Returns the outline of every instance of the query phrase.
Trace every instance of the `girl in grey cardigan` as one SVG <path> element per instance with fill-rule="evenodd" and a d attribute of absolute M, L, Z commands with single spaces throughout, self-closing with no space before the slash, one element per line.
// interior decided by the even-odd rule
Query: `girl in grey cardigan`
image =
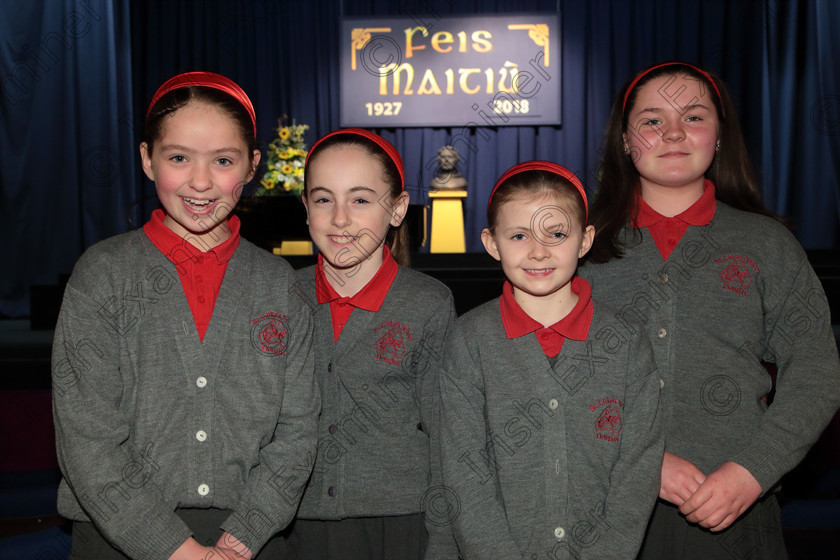
<path fill-rule="evenodd" d="M 615 310 L 591 299 L 589 283 L 575 276 L 578 261 L 589 249 L 595 232 L 587 222 L 586 196 L 580 181 L 568 170 L 551 162 L 534 161 L 517 165 L 499 178 L 488 205 L 488 226 L 481 235 L 487 251 L 501 263 L 507 279 L 502 296 L 463 315 L 449 341 L 446 371 L 441 379 L 441 439 L 445 488 L 450 498 L 450 516 L 461 554 L 466 559 L 489 560 L 545 558 L 634 559 L 657 493 L 662 447 L 658 410 L 660 383 L 649 344 L 640 332 L 627 336 L 616 333 Z"/>
<path fill-rule="evenodd" d="M 779 478 L 801 461 L 840 404 L 840 369 L 825 294 L 805 254 L 788 230 L 765 211 L 732 104 L 722 82 L 704 70 L 685 63 L 672 62 L 650 67 L 639 74 L 616 96 L 607 130 L 598 193 L 593 205 L 593 220 L 598 230 L 592 260 L 580 273 L 590 280 L 596 297 L 618 307 L 621 332 L 636 330 L 624 321 L 637 319 L 651 338 L 663 381 L 665 450 L 660 495 L 642 550 L 641 559 L 786 559 L 776 494 Z M 775 365 L 775 397 L 768 397 L 773 381 L 762 361 Z"/>
<path fill-rule="evenodd" d="M 141 152 L 144 171 L 155 183 L 162 207 L 143 228 L 102 241 L 87 250 L 76 265 L 65 292 L 53 347 L 53 397 L 58 457 L 63 476 L 58 496 L 59 513 L 74 520 L 71 558 L 171 560 L 256 555 L 272 535 L 291 521 L 311 466 L 319 404 L 310 352 L 312 321 L 290 265 L 239 237 L 239 219 L 228 215 L 259 163 L 253 109 L 247 95 L 228 78 L 207 72 L 191 72 L 174 77 L 161 86 L 150 105 Z"/>
<path fill-rule="evenodd" d="M 451 292 L 442 283 L 406 267 L 408 254 L 402 224 L 408 202 L 401 159 L 395 148 L 381 137 L 364 129 L 343 129 L 328 134 L 314 144 L 307 157 L 304 197 L 310 233 L 320 252 L 317 265 L 298 271 L 305 295 L 312 303 L 315 321 L 316 376 L 321 390 L 323 409 L 319 424 L 319 446 L 314 470 L 289 539 L 296 558 L 308 560 L 455 559 L 456 547 L 447 526 L 435 515 L 440 481 L 438 442 L 439 378 L 444 344 L 455 316 Z"/>

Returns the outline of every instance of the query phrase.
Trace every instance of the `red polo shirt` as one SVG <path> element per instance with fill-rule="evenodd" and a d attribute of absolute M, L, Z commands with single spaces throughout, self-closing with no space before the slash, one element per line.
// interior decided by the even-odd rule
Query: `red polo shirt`
<path fill-rule="evenodd" d="M 236 249 L 240 240 L 240 222 L 238 217 L 230 216 L 227 223 L 231 230 L 231 237 L 210 250 L 203 252 L 167 227 L 163 222 L 166 213 L 158 209 L 153 212 L 151 219 L 143 227 L 144 232 L 158 249 L 175 265 L 199 335 L 202 342 L 211 318 L 228 263 Z"/>
<path fill-rule="evenodd" d="M 578 301 L 572 310 L 564 317 L 552 325 L 545 327 L 531 317 L 523 310 L 515 299 L 510 281 L 505 282 L 500 304 L 502 321 L 508 339 L 518 338 L 534 332 L 547 358 L 559 354 L 566 338 L 582 341 L 586 340 L 592 320 L 594 307 L 591 297 L 591 288 L 587 281 L 579 277 L 573 277 L 571 285 L 572 292 L 578 296 Z"/>
<path fill-rule="evenodd" d="M 705 179 L 704 186 L 704 191 L 701 197 L 687 209 L 676 216 L 670 218 L 663 216 L 648 205 L 643 199 L 639 200 L 639 214 L 634 224 L 635 228 L 643 228 L 647 227 L 664 261 L 667 259 L 690 225 L 701 226 L 709 224 L 713 217 L 716 209 L 715 188 L 711 181 Z"/>
<path fill-rule="evenodd" d="M 330 303 L 330 307 L 334 334 L 334 342 L 338 339 L 354 308 L 359 308 L 369 311 L 378 312 L 398 272 L 398 265 L 392 256 L 387 244 L 383 248 L 383 262 L 376 274 L 361 290 L 351 297 L 342 297 L 337 293 L 328 280 L 324 271 L 323 258 L 319 253 L 318 262 L 315 270 L 316 286 L 316 296 L 319 304 Z"/>

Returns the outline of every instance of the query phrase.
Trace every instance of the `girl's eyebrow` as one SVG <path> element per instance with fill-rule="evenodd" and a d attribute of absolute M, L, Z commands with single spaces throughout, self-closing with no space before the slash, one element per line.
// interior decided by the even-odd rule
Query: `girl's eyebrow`
<path fill-rule="evenodd" d="M 701 109 L 710 110 L 709 107 L 701 103 L 695 103 L 697 104 L 690 105 L 682 109 L 680 112 L 683 113 L 683 112 L 695 109 Z M 656 113 L 663 112 L 667 109 L 664 107 L 647 107 L 649 108 L 640 109 L 639 112 L 651 112 Z"/>
<path fill-rule="evenodd" d="M 194 152 L 195 150 L 191 148 L 185 146 L 174 144 L 168 144 L 160 146 L 160 149 L 166 151 Z M 208 153 L 214 154 L 221 153 L 241 153 L 242 150 L 234 146 L 229 147 L 225 147 L 214 150 Z"/>

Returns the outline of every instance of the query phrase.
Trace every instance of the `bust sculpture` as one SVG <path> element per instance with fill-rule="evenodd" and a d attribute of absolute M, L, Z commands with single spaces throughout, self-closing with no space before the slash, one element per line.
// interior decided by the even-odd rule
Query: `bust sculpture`
<path fill-rule="evenodd" d="M 450 145 L 446 145 L 439 149 L 437 155 L 439 170 L 433 178 L 429 186 L 433 189 L 466 189 L 467 185 L 466 179 L 457 171 L 456 166 L 460 159 L 459 155 L 456 149 Z"/>

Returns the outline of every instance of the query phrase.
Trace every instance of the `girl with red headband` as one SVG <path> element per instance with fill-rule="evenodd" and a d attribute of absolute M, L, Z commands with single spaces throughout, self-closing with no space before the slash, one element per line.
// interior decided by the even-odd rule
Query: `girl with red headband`
<path fill-rule="evenodd" d="M 319 401 L 310 353 L 312 321 L 290 266 L 239 237 L 239 219 L 229 214 L 259 163 L 253 106 L 244 91 L 226 77 L 206 72 L 191 72 L 169 79 L 156 93 L 148 110 L 140 153 L 144 172 L 154 182 L 163 210 L 156 210 L 143 228 L 101 242 L 88 249 L 77 264 L 66 289 L 53 346 L 54 410 L 58 456 L 64 477 L 58 495 L 59 512 L 74 521 L 71 559 L 148 559 L 251 558 L 293 518 L 314 449 Z M 275 556 L 283 542 L 275 539 L 258 557 Z"/>
<path fill-rule="evenodd" d="M 632 560 L 638 551 L 658 487 L 662 446 L 657 408 L 660 386 L 649 343 L 640 334 L 619 337 L 613 330 L 615 310 L 592 300 L 589 283 L 575 275 L 578 262 L 591 248 L 595 229 L 588 223 L 586 193 L 577 177 L 561 165 L 533 160 L 513 167 L 500 178 L 492 192 L 487 211 L 488 227 L 481 232 L 487 252 L 500 262 L 507 279 L 502 296 L 463 315 L 450 339 L 446 369 L 441 381 L 441 438 L 444 484 L 451 496 L 453 528 L 463 559 L 562 558 L 611 558 Z"/>
<path fill-rule="evenodd" d="M 377 134 L 361 129 L 341 129 L 318 139 L 309 152 L 305 168 L 305 190 L 303 194 L 310 234 L 320 253 L 316 265 L 299 271 L 302 287 L 314 306 L 315 331 L 313 346 L 316 357 L 315 374 L 320 385 L 323 408 L 319 424 L 319 448 L 312 475 L 289 539 L 293 558 L 319 560 L 457 558 L 453 537 L 438 509 L 440 485 L 439 448 L 437 440 L 439 405 L 439 374 L 444 343 L 454 318 L 453 298 L 442 283 L 407 268 L 407 249 L 403 221 L 408 205 L 402 160 L 394 147 Z"/>
<path fill-rule="evenodd" d="M 631 317 L 642 321 L 652 343 L 663 380 L 664 432 L 666 440 L 660 494 L 640 557 L 645 559 L 786 558 L 776 494 L 779 479 L 802 459 L 840 405 L 840 370 L 825 294 L 801 247 L 785 227 L 764 208 L 732 103 L 722 82 L 700 68 L 678 61 L 651 66 L 636 76 L 616 97 L 608 124 L 598 192 L 591 211 L 597 232 L 595 248 L 581 274 L 591 281 L 595 296 L 621 309 L 614 322 L 619 333 L 633 330 L 623 324 Z M 777 368 L 774 398 L 767 398 L 773 383 L 764 362 Z"/>

